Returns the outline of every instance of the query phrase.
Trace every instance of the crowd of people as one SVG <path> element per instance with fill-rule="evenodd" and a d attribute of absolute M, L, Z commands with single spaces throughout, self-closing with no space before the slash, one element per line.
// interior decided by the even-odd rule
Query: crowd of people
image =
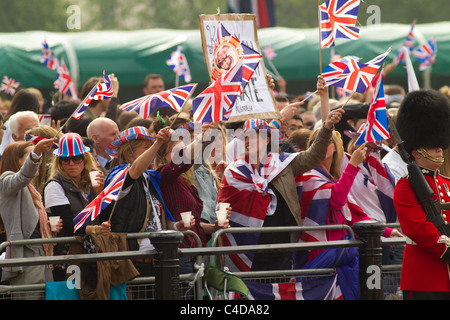
<path fill-rule="evenodd" d="M 71 117 L 79 102 L 58 95 L 48 112 L 51 116 L 51 125 L 40 124 L 38 115 L 43 113 L 42 95 L 32 89 L 21 89 L 15 94 L 2 121 L 0 153 L 0 210 L 3 241 L 78 235 L 86 248 L 94 248 L 99 235 L 165 230 L 194 231 L 205 247 L 218 229 L 240 226 L 259 227 L 344 224 L 370 219 L 387 223 L 399 222 L 393 201 L 396 182 L 407 175 L 406 164 L 399 155 L 395 139 L 355 146 L 359 128 L 366 120 L 373 89 L 369 89 L 364 95 L 356 94 L 339 98 L 326 87 L 320 75 L 317 81 L 317 95 L 292 96 L 286 92 L 286 80 L 267 77 L 268 85 L 273 91 L 280 114 L 280 119 L 254 119 L 234 123 L 193 124 L 190 101 L 180 114 L 170 108 L 162 108 L 144 120 L 137 113 L 120 110 L 119 79 L 112 75 L 114 98 L 92 102 L 79 120 Z M 225 260 L 225 265 L 232 270 L 282 270 L 293 266 L 302 267 L 324 250 L 314 250 L 303 256 L 282 252 L 231 257 Z M 2 268 L 2 281 L 12 284 L 30 284 L 66 280 L 66 264 Z M 304 241 L 340 240 L 345 236 L 342 229 L 317 232 L 262 234 L 250 239 L 228 234 L 222 236 L 223 245 L 233 245 L 247 240 L 249 245 Z M 74 218 L 119 175 L 123 174 L 127 170 L 120 197 L 100 213 L 97 218 L 74 231 Z M 64 255 L 70 252 L 70 243 L 54 245 L 13 246 L 2 254 L 5 259 L 41 256 Z M 406 94 L 401 86 L 385 85 L 386 106 L 391 123 L 395 124 L 397 112 Z M 159 75 L 149 75 L 145 80 L 142 94 L 147 95 L 163 91 L 166 86 Z M 133 265 L 142 276 L 154 275 L 152 259 L 133 259 Z M 385 247 L 383 251 L 383 264 L 402 263 L 403 251 Z M 150 239 L 131 239 L 126 241 L 129 250 L 147 250 L 153 248 Z M 216 217 L 217 203 L 228 203 L 227 220 L 223 225 Z M 261 132 L 265 129 L 266 135 L 227 136 L 227 129 Z M 181 258 L 181 273 L 194 272 L 192 258 Z M 85 83 L 79 95 L 87 94 L 101 78 L 92 78 Z M 386 228 L 384 237 L 403 237 L 402 230 Z M 187 138 L 173 139 L 173 132 L 180 127 L 190 134 Z M 191 247 L 196 245 L 192 236 L 185 235 L 181 247 Z M 48 217 L 60 217 L 55 229 L 50 229 Z M 190 223 L 185 224 L 181 218 L 184 212 L 191 212 Z M 174 161 L 175 156 L 190 160 L 180 163 Z M 211 130 L 222 133 L 209 140 Z M 448 91 L 443 87 L 441 92 L 450 98 Z M 91 179 L 92 171 L 97 171 L 96 179 Z M 445 164 L 442 169 L 444 175 L 448 174 Z"/>

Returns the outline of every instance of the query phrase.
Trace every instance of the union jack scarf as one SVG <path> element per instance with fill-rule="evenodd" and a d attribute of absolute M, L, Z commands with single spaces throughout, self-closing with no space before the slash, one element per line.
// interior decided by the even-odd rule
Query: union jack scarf
<path fill-rule="evenodd" d="M 393 204 L 393 197 L 395 186 L 395 179 L 388 166 L 382 163 L 380 156 L 377 153 L 373 152 L 357 167 L 360 169 L 358 174 L 361 177 L 356 177 L 352 187 L 350 193 L 357 202 L 360 207 L 365 211 L 368 216 L 376 220 L 389 223 L 393 223 L 397 222 L 397 214 Z M 369 197 L 374 193 L 378 198 L 380 205 L 379 209 L 383 212 L 382 220 L 375 218 L 373 213 L 365 208 L 370 201 Z M 352 157 L 349 153 L 344 153 L 342 164 L 344 168 Z"/>
<path fill-rule="evenodd" d="M 350 224 L 362 220 L 369 219 L 362 209 L 358 205 L 352 196 L 348 195 L 346 203 L 340 210 L 330 210 L 330 200 L 335 182 L 328 172 L 327 172 L 320 166 L 297 177 L 295 181 L 301 209 L 303 224 L 305 226 L 333 225 L 338 224 Z M 336 234 L 333 239 L 329 239 L 328 233 L 337 231 L 325 230 L 303 231 L 300 242 L 316 242 L 321 241 L 336 240 Z M 307 260 L 310 260 L 326 249 L 319 250 L 314 250 L 308 254 Z"/>
<path fill-rule="evenodd" d="M 232 210 L 229 221 L 231 227 L 262 227 L 266 216 L 274 213 L 276 206 L 276 196 L 269 187 L 269 183 L 277 177 L 279 173 L 283 171 L 297 155 L 299 153 L 269 153 L 261 162 L 259 171 L 250 163 L 249 157 L 245 156 L 237 159 L 228 166 L 224 173 L 222 180 L 223 187 L 220 190 L 218 196 L 218 202 L 225 202 L 230 203 Z M 253 254 L 234 254 L 225 257 L 225 263 L 231 271 L 248 271 L 252 268 Z M 249 245 L 254 245 L 258 244 L 259 238 L 259 233 L 250 233 L 248 234 L 224 234 L 222 238 L 224 246 Z"/>

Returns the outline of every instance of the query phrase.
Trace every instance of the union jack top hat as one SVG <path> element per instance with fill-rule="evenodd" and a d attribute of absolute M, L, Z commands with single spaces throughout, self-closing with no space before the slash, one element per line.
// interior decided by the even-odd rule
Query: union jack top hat
<path fill-rule="evenodd" d="M 109 155 L 116 156 L 121 145 L 129 141 L 136 140 L 149 140 L 154 141 L 155 139 L 150 134 L 147 128 L 141 126 L 137 126 L 125 130 L 121 133 L 119 138 L 111 143 L 105 150 Z"/>
<path fill-rule="evenodd" d="M 71 157 L 81 155 L 86 153 L 90 151 L 90 148 L 85 146 L 80 135 L 76 133 L 67 133 L 62 136 L 59 141 L 58 148 L 52 153 L 58 157 Z"/>
<path fill-rule="evenodd" d="M 283 138 L 283 134 L 277 129 L 273 128 L 270 126 L 268 124 L 265 120 L 257 119 L 249 119 L 245 121 L 243 126 L 244 132 L 247 132 L 251 130 L 259 131 L 260 130 L 266 130 L 270 135 L 270 137 L 278 140 L 282 140 Z M 240 139 L 244 139 L 244 134 L 239 134 L 235 136 Z"/>
<path fill-rule="evenodd" d="M 262 125 L 268 125 L 266 121 L 259 119 L 249 119 L 245 121 L 244 126 L 243 125 L 244 130 L 253 129 L 254 129 Z"/>

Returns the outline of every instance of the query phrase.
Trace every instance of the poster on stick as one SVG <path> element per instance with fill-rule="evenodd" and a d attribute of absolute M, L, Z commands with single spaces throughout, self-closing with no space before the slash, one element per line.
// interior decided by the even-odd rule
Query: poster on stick
<path fill-rule="evenodd" d="M 212 15 L 200 15 L 199 18 L 203 51 L 206 64 L 211 83 L 227 71 L 236 64 L 243 51 L 239 44 L 241 43 L 258 52 L 261 52 L 257 35 L 256 16 L 252 14 L 216 14 Z M 254 118 L 263 119 L 276 119 L 281 118 L 274 97 L 273 92 L 268 85 L 266 78 L 266 71 L 262 58 L 250 81 L 246 86 L 242 94 L 237 99 L 230 117 L 228 121 L 233 122 L 243 121 Z M 218 30 L 219 22 L 229 32 L 231 36 L 222 36 L 222 40 L 217 37 L 222 35 Z"/>

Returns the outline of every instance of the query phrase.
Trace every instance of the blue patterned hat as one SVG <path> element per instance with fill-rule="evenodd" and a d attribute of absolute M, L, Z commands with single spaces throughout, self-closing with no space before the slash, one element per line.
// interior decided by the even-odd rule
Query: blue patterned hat
<path fill-rule="evenodd" d="M 105 150 L 109 155 L 116 156 L 121 145 L 128 141 L 137 140 L 149 140 L 154 141 L 155 139 L 150 134 L 147 128 L 141 126 L 137 126 L 125 130 L 121 133 L 119 138 L 111 143 Z"/>

